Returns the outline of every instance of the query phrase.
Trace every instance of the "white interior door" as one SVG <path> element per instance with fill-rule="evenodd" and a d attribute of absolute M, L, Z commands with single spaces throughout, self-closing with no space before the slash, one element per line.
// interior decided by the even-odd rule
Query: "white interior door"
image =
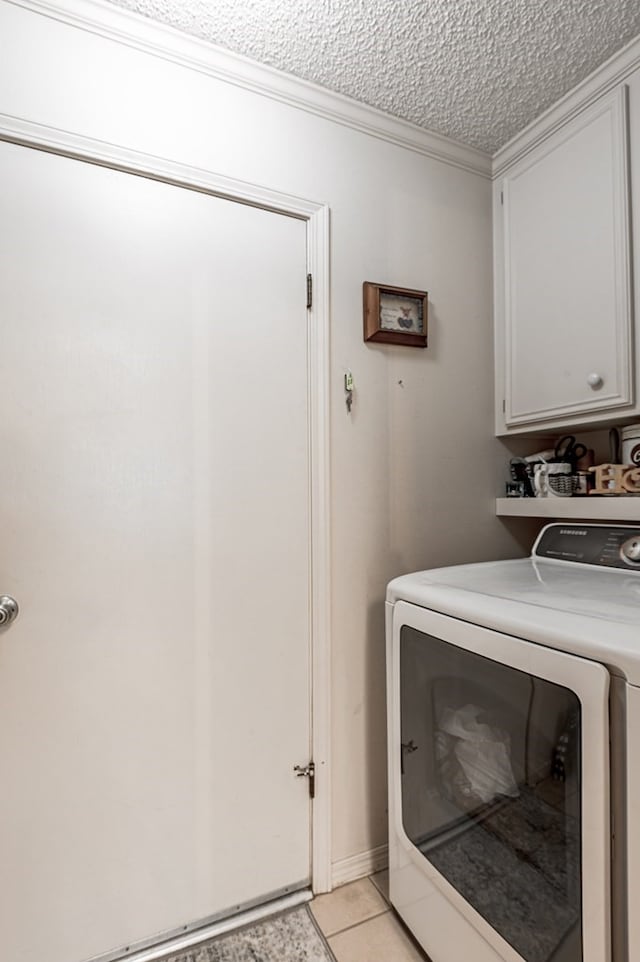
<path fill-rule="evenodd" d="M 123 173 L 4 143 L 0 145 L 0 303 L 3 309 L 0 366 L 3 454 L 0 460 L 0 592 L 16 596 L 21 615 L 0 637 L 0 927 L 3 956 L 17 962 L 76 962 L 305 882 L 309 879 L 309 805 L 307 780 L 295 778 L 291 766 L 309 759 L 309 484 L 305 222 Z"/>

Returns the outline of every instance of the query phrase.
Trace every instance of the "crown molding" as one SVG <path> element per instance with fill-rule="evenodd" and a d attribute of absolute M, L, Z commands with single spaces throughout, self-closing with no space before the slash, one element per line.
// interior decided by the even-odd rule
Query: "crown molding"
<path fill-rule="evenodd" d="M 491 178 L 491 158 L 489 154 L 385 113 L 347 97 L 223 49 L 136 14 L 97 0 L 0 0 L 13 5 L 190 69 L 368 135 L 487 178 Z"/>
<path fill-rule="evenodd" d="M 515 136 L 493 155 L 492 174 L 494 179 L 502 175 L 508 167 L 537 146 L 564 124 L 605 94 L 623 82 L 632 73 L 640 67 L 640 36 L 624 47 Z"/>

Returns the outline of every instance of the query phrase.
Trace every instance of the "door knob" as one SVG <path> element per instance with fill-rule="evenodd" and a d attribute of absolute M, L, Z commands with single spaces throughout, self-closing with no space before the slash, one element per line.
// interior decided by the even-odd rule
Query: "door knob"
<path fill-rule="evenodd" d="M 19 610 L 18 603 L 10 596 L 0 596 L 0 628 L 7 627 L 10 623 L 14 621 L 18 614 Z"/>

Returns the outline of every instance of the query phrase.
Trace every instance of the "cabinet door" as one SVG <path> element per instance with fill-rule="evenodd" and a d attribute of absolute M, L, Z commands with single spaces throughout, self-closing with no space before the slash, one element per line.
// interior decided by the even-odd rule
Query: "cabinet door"
<path fill-rule="evenodd" d="M 620 87 L 555 132 L 510 170 L 502 183 L 505 263 L 505 421 L 506 427 L 571 419 L 587 415 L 605 417 L 607 412 L 632 404 L 630 263 L 626 88 Z"/>

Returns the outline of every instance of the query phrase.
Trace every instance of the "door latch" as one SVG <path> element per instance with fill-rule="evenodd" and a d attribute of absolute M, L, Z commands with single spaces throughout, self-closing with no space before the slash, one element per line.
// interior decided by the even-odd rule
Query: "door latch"
<path fill-rule="evenodd" d="M 417 750 L 418 750 L 418 746 L 415 744 L 413 739 L 410 739 L 410 741 L 405 743 L 401 741 L 401 752 L 400 756 L 401 770 L 401 774 L 404 774 L 404 758 L 405 754 L 411 754 Z"/>
<path fill-rule="evenodd" d="M 307 777 L 309 780 L 309 795 L 312 800 L 315 796 L 315 765 L 313 761 L 311 761 L 305 766 L 295 765 L 292 770 L 296 773 L 296 777 Z"/>

